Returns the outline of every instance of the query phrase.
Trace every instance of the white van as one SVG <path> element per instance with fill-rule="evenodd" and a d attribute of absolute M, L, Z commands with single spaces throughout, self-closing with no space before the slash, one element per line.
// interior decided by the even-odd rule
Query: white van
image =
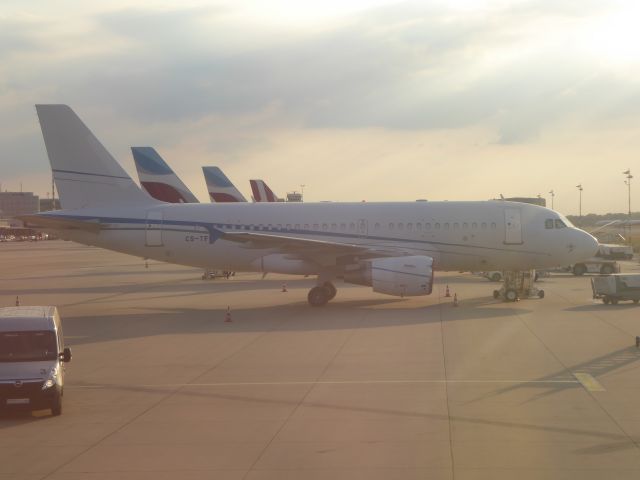
<path fill-rule="evenodd" d="M 71 350 L 64 347 L 63 335 L 61 322 L 56 306 L 21 306 L 15 307 L 0 308 L 0 408 L 19 406 L 33 410 L 50 408 L 53 415 L 60 415 L 62 411 L 62 400 L 64 383 L 65 363 L 71 360 Z"/>

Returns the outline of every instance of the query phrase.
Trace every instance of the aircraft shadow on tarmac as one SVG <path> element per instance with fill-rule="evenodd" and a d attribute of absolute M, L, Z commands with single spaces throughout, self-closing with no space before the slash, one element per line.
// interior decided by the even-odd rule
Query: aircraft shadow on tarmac
<path fill-rule="evenodd" d="M 507 306 L 493 307 L 483 299 L 478 301 L 478 305 L 486 305 L 480 308 L 453 308 L 450 303 L 433 304 L 426 306 L 420 304 L 410 305 L 402 299 L 388 297 L 362 300 L 336 300 L 322 308 L 311 308 L 306 301 L 251 308 L 232 308 L 232 322 L 225 322 L 226 306 L 219 305 L 212 308 L 185 308 L 139 307 L 140 313 L 124 313 L 116 315 L 105 315 L 76 317 L 63 314 L 67 342 L 71 346 L 134 338 L 145 338 L 159 335 L 219 333 L 286 331 L 313 331 L 376 328 L 401 325 L 410 325 L 457 321 L 476 321 L 490 318 L 514 316 L 528 311 Z M 368 312 L 366 316 L 360 315 L 364 309 Z"/>
<path fill-rule="evenodd" d="M 629 302 L 620 303 L 616 305 L 606 305 L 601 302 L 584 305 L 570 307 L 566 309 L 567 311 L 582 312 L 597 312 L 614 311 L 618 310 L 619 311 L 631 309 L 638 309 L 638 313 L 640 313 L 640 309 L 639 306 L 629 301 Z"/>

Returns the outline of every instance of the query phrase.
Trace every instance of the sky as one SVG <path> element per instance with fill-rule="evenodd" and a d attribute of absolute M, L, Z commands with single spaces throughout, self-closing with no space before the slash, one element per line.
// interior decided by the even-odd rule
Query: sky
<path fill-rule="evenodd" d="M 640 176 L 640 23 L 640 3 L 631 1 L 559 0 L 502 1 L 458 0 L 413 2 L 373 0 L 305 2 L 289 0 L 258 0 L 165 2 L 152 0 L 102 2 L 5 0 L 0 5 L 0 189 L 34 191 L 45 199 L 50 193 L 51 174 L 35 111 L 35 103 L 65 103 L 71 106 L 131 175 L 137 179 L 129 146 L 153 146 L 202 201 L 208 201 L 200 166 L 219 165 L 246 196 L 250 197 L 249 178 L 263 178 L 279 196 L 304 186 L 305 201 L 348 201 L 483 200 L 500 196 L 544 196 L 550 204 L 550 190 L 555 191 L 554 208 L 566 214 L 578 214 L 578 184 L 583 185 L 582 214 L 627 211 L 627 189 L 622 172 L 629 168 Z M 632 210 L 640 210 L 640 183 L 632 185 Z"/>

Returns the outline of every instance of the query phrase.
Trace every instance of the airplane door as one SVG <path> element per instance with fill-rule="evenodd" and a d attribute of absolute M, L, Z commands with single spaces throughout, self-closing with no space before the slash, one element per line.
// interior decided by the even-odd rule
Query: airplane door
<path fill-rule="evenodd" d="M 163 214 L 162 210 L 151 210 L 147 212 L 146 223 L 146 246 L 163 246 L 162 237 L 162 232 Z"/>
<path fill-rule="evenodd" d="M 368 226 L 367 221 L 363 219 L 359 219 L 357 224 L 358 234 L 358 235 L 362 237 L 366 237 L 368 233 Z"/>
<path fill-rule="evenodd" d="M 505 244 L 523 244 L 522 235 L 521 213 L 519 209 L 515 208 L 507 208 L 505 211 Z"/>

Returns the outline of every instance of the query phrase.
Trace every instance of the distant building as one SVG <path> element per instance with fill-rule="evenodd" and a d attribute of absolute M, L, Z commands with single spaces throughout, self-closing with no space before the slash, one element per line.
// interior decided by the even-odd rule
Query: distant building
<path fill-rule="evenodd" d="M 13 217 L 20 215 L 39 213 L 39 197 L 31 192 L 0 192 L 0 218 L 7 220 L 9 225 L 13 227 L 22 227 L 22 222 L 13 219 Z"/>
<path fill-rule="evenodd" d="M 60 210 L 61 208 L 59 199 L 57 199 L 56 198 L 52 209 L 52 201 L 49 197 L 45 199 L 40 199 L 39 204 L 39 211 L 42 212 L 54 210 Z"/>
<path fill-rule="evenodd" d="M 302 194 L 294 191 L 294 192 L 287 193 L 287 202 L 302 202 L 303 200 Z"/>

